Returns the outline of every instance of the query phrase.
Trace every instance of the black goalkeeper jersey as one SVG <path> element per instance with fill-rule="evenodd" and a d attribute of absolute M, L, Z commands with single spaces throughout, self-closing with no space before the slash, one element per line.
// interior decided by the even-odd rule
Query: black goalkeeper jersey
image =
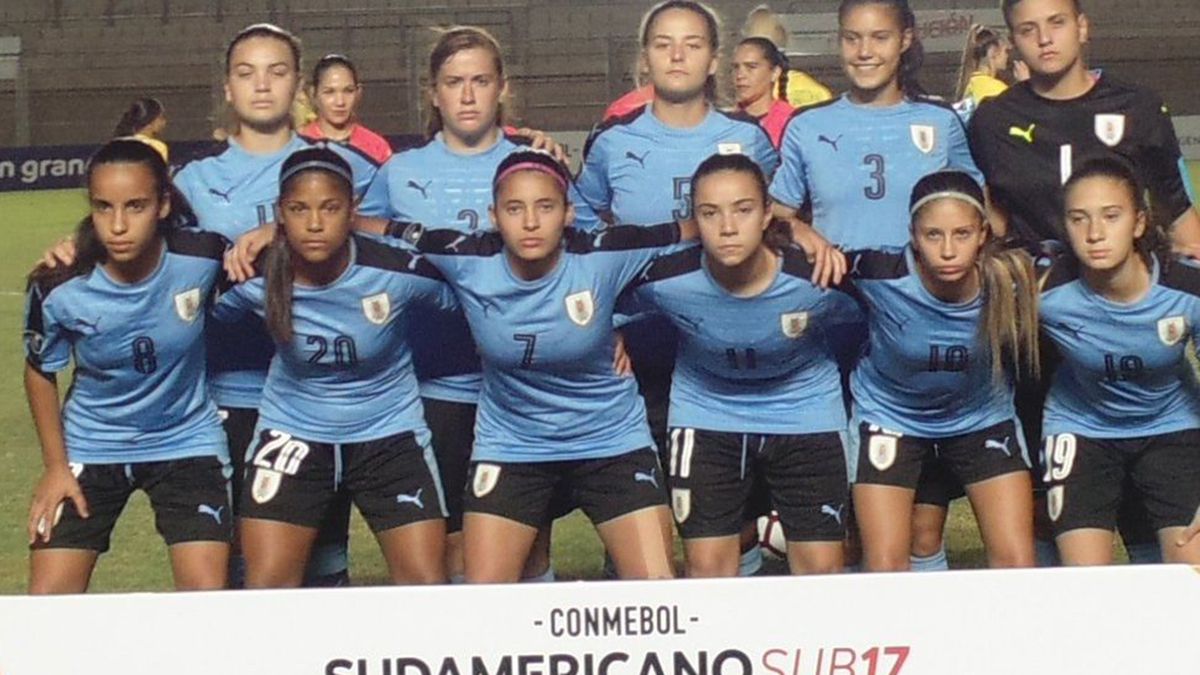
<path fill-rule="evenodd" d="M 975 112 L 969 125 L 969 141 L 975 162 L 985 175 L 992 199 L 1009 217 L 1009 235 L 1023 242 L 1065 239 L 1062 228 L 1063 210 L 1061 187 L 1075 168 L 1092 159 L 1114 156 L 1132 164 L 1150 193 L 1157 213 L 1164 222 L 1173 222 L 1192 205 L 1185 188 L 1180 147 L 1169 116 L 1160 98 L 1150 90 L 1116 81 L 1104 75 L 1084 96 L 1064 101 L 1047 99 L 1035 94 L 1028 83 L 1018 84 L 999 96 L 985 100 Z"/>

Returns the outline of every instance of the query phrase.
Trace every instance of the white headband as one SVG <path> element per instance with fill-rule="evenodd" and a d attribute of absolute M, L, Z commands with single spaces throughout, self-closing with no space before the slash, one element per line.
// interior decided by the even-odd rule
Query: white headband
<path fill-rule="evenodd" d="M 910 215 L 915 215 L 923 206 L 932 201 L 944 198 L 952 198 L 969 204 L 979 211 L 980 214 L 986 217 L 987 214 L 984 205 L 971 196 L 958 191 L 949 190 L 932 193 L 918 200 L 910 209 Z"/>

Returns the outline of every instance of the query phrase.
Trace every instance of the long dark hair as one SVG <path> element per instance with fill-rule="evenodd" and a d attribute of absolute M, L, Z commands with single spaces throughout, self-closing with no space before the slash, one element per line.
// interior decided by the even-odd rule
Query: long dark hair
<path fill-rule="evenodd" d="M 844 22 L 846 15 L 854 8 L 870 5 L 882 5 L 893 10 L 902 31 L 909 31 L 913 37 L 910 46 L 901 56 L 898 76 L 900 88 L 908 98 L 926 97 L 927 93 L 919 81 L 919 75 L 924 59 L 924 48 L 917 34 L 915 15 L 907 0 L 842 0 L 838 12 L 839 24 Z"/>
<path fill-rule="evenodd" d="M 643 16 L 639 30 L 639 40 L 643 49 L 648 48 L 652 27 L 661 14 L 669 10 L 678 9 L 690 12 L 702 18 L 707 29 L 710 44 L 715 58 L 720 48 L 720 35 L 721 29 L 719 16 L 713 9 L 701 2 L 694 0 L 665 0 L 649 9 Z M 706 79 L 705 88 L 705 96 L 710 102 L 716 100 L 718 88 L 717 80 L 715 75 L 711 75 Z"/>
<path fill-rule="evenodd" d="M 147 97 L 134 100 L 123 114 L 114 129 L 113 137 L 117 138 L 135 135 L 161 117 L 165 111 L 163 104 L 156 98 Z"/>
<path fill-rule="evenodd" d="M 291 248 L 280 224 L 280 230 L 267 250 L 263 264 L 266 290 L 266 323 L 269 332 L 278 343 L 288 343 L 293 337 L 292 307 L 294 272 Z M 286 159 L 280 169 L 279 202 L 283 202 L 298 178 L 314 171 L 320 171 L 336 178 L 345 189 L 347 200 L 352 203 L 354 194 L 353 187 L 352 169 L 342 157 L 326 147 L 318 146 L 296 151 Z"/>
<path fill-rule="evenodd" d="M 349 71 L 356 86 L 359 81 L 358 71 L 356 67 L 349 57 L 343 54 L 333 53 L 324 55 L 317 61 L 314 67 L 312 75 L 311 86 L 314 91 L 319 87 L 322 76 L 329 70 L 334 67 L 343 67 Z"/>
<path fill-rule="evenodd" d="M 138 140 L 122 138 L 109 141 L 94 153 L 88 162 L 84 180 L 84 187 L 90 190 L 91 181 L 97 167 L 117 164 L 140 165 L 149 169 L 154 179 L 154 189 L 160 200 L 169 200 L 171 205 L 170 214 L 158 222 L 158 235 L 164 235 L 172 229 L 195 225 L 196 218 L 186 199 L 171 182 L 167 166 L 161 155 L 152 147 Z M 78 223 L 74 235 L 75 257 L 73 263 L 50 268 L 39 264 L 28 276 L 29 284 L 41 284 L 53 287 L 73 277 L 87 275 L 107 259 L 107 252 L 95 229 L 90 213 Z"/>
<path fill-rule="evenodd" d="M 715 173 L 726 171 L 749 175 L 753 180 L 757 189 L 758 196 L 764 208 L 769 212 L 771 207 L 771 202 L 768 192 L 768 181 L 759 165 L 742 153 L 715 154 L 702 161 L 694 173 L 691 182 L 693 195 L 701 180 Z M 763 244 L 777 253 L 793 244 L 791 228 L 785 221 L 773 219 L 763 234 Z"/>
<path fill-rule="evenodd" d="M 738 45 L 738 47 L 750 45 L 759 49 L 764 59 L 768 61 L 772 68 L 779 68 L 781 72 L 775 93 L 776 97 L 782 100 L 787 100 L 787 90 L 790 66 L 787 56 L 778 47 L 775 43 L 764 37 L 755 37 L 744 38 Z"/>
<path fill-rule="evenodd" d="M 473 26 L 458 26 L 443 32 L 433 46 L 429 59 L 429 86 L 431 91 L 436 88 L 437 79 L 443 65 L 453 56 L 462 51 L 476 48 L 485 50 L 492 56 L 497 74 L 501 81 L 505 80 L 503 56 L 499 42 L 485 29 Z M 426 129 L 427 136 L 431 138 L 443 129 L 444 123 L 440 110 L 430 102 L 430 114 Z M 502 125 L 506 119 L 506 111 L 505 102 L 502 97 L 498 107 L 496 125 Z"/>
<path fill-rule="evenodd" d="M 1024 249 L 1007 247 L 989 232 L 988 238 L 978 256 L 976 264 L 980 277 L 983 304 L 978 334 L 979 341 L 990 356 L 994 381 L 1000 382 L 1005 379 L 1009 370 L 1037 375 L 1040 371 L 1040 357 L 1038 349 L 1038 285 L 1032 258 Z M 945 198 L 957 198 L 969 203 L 977 209 L 984 227 L 988 228 L 983 190 L 970 175 L 960 171 L 943 171 L 927 175 L 914 186 L 910 199 L 910 208 L 914 237 L 918 218 L 925 206 Z"/>

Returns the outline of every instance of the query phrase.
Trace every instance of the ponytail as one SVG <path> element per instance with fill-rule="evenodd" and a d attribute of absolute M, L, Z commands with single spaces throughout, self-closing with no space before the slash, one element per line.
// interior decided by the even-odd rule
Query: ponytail
<path fill-rule="evenodd" d="M 993 377 L 996 382 L 1005 381 L 1008 370 L 1038 378 L 1040 374 L 1040 357 L 1038 347 L 1038 284 L 1032 258 L 1024 249 L 1006 248 L 997 239 L 991 239 L 981 251 L 978 266 L 981 281 L 983 302 L 979 335 L 991 356 Z"/>
<path fill-rule="evenodd" d="M 279 232 L 267 251 L 264 266 L 266 293 L 266 323 L 269 332 L 276 342 L 281 344 L 290 342 L 293 336 L 293 323 L 292 308 L 294 277 L 290 248 L 286 236 Z"/>
<path fill-rule="evenodd" d="M 991 49 L 1001 43 L 1001 36 L 994 31 L 980 24 L 973 24 L 968 34 L 962 56 L 955 93 L 954 100 L 958 101 L 966 98 L 966 91 L 973 74 L 979 71 L 980 65 L 986 58 Z"/>
<path fill-rule="evenodd" d="M 113 137 L 118 138 L 132 136 L 138 133 L 163 115 L 165 110 L 163 104 L 156 98 L 142 98 L 134 101 L 123 114 L 114 129 Z"/>

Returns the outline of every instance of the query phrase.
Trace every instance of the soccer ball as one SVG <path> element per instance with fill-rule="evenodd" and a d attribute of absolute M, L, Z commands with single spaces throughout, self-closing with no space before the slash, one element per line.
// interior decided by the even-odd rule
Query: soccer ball
<path fill-rule="evenodd" d="M 773 510 L 767 515 L 757 518 L 757 529 L 759 546 L 767 557 L 778 560 L 787 560 L 787 545 L 785 536 L 778 512 Z"/>

